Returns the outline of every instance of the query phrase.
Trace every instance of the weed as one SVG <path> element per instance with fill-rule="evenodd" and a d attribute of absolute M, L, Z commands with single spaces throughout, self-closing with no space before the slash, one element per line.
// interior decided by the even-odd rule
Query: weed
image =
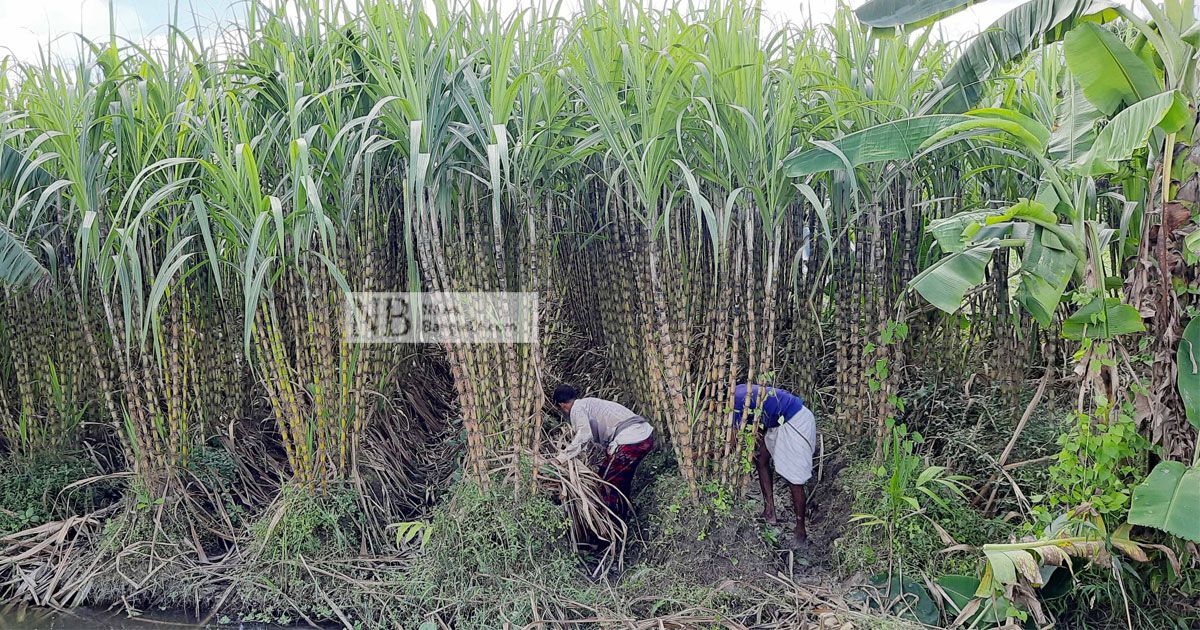
<path fill-rule="evenodd" d="M 117 490 L 115 481 L 104 481 L 87 484 L 64 491 L 71 484 L 96 475 L 97 471 L 90 460 L 77 454 L 49 453 L 33 459 L 11 458 L 0 464 L 0 534 L 10 533 L 69 515 L 86 513 L 115 501 Z"/>
<path fill-rule="evenodd" d="M 421 622 L 421 611 L 447 606 L 451 608 L 442 618 L 454 618 L 456 628 L 491 628 L 501 617 L 519 625 L 533 620 L 528 584 L 554 585 L 556 594 L 585 602 L 594 599 L 569 542 L 567 517 L 562 508 L 541 495 L 516 492 L 511 484 L 495 484 L 487 491 L 468 481 L 462 481 L 452 489 L 447 499 L 434 512 L 428 526 L 422 534 L 424 541 L 420 558 L 405 580 L 405 597 L 415 605 L 404 627 L 415 627 Z"/>
<path fill-rule="evenodd" d="M 325 493 L 315 492 L 296 486 L 285 486 L 274 504 L 251 527 L 260 560 L 278 562 L 302 557 L 309 558 L 342 555 L 358 550 L 361 539 L 361 520 L 356 492 L 346 486 L 333 486 Z"/>
<path fill-rule="evenodd" d="M 1088 503 L 1108 521 L 1119 521 L 1127 511 L 1132 490 L 1143 474 L 1146 460 L 1152 446 L 1138 431 L 1127 404 L 1105 424 L 1098 419 L 1110 416 L 1108 407 L 1101 405 L 1095 417 L 1077 413 L 1073 427 L 1059 438 L 1060 450 L 1055 463 L 1049 470 L 1052 489 L 1045 497 L 1034 497 L 1047 505 L 1035 508 L 1041 522 L 1048 522 L 1053 513 Z"/>

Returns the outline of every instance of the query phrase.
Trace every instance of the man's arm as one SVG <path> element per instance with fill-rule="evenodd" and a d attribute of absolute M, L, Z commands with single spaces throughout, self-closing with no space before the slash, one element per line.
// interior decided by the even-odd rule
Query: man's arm
<path fill-rule="evenodd" d="M 575 434 L 571 442 L 557 456 L 558 461 L 565 462 L 577 456 L 581 451 L 584 445 L 592 439 L 592 432 L 586 414 L 577 408 L 572 410 L 571 419 Z"/>

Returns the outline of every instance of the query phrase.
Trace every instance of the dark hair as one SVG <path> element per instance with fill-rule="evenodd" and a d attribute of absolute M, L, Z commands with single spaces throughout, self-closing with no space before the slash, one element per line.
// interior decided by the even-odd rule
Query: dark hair
<path fill-rule="evenodd" d="M 559 386 L 554 390 L 553 397 L 555 404 L 561 404 L 570 402 L 578 398 L 578 393 L 575 388 L 566 384 L 564 384 Z"/>

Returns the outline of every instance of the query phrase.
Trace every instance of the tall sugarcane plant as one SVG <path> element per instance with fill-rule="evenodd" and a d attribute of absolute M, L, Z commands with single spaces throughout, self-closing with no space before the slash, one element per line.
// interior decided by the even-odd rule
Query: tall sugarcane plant
<path fill-rule="evenodd" d="M 249 3 L 244 24 L 211 42 L 171 29 L 161 50 L 118 40 L 84 41 L 75 57 L 0 67 L 0 281 L 0 433 L 9 452 L 28 454 L 68 446 L 101 426 L 145 486 L 168 489 L 196 452 L 239 432 L 268 426 L 286 478 L 314 492 L 355 477 L 371 430 L 396 426 L 394 397 L 444 367 L 471 476 L 488 484 L 498 460 L 546 450 L 546 388 L 582 361 L 552 352 L 567 345 L 613 377 L 617 396 L 650 419 L 673 454 L 692 494 L 744 485 L 757 425 L 731 426 L 734 386 L 748 380 L 793 388 L 831 425 L 856 434 L 902 414 L 904 380 L 973 362 L 1015 392 L 1023 355 L 1055 362 L 1063 348 L 1041 342 L 1078 323 L 1060 299 L 1070 288 L 1097 299 L 1117 297 L 1106 278 L 1126 277 L 1128 295 L 1144 311 L 1162 299 L 1160 276 L 1128 261 L 1152 255 L 1149 224 L 1182 201 L 1195 174 L 1182 153 L 1196 132 L 1186 113 L 1196 97 L 1194 31 L 1184 2 L 1165 3 L 1151 24 L 1126 14 L 1137 35 L 1128 41 L 1099 25 L 1120 12 L 1071 0 L 1022 4 L 977 41 L 959 48 L 933 40 L 922 4 L 871 2 L 856 16 L 843 7 L 830 25 L 767 26 L 754 2 L 723 0 L 685 9 L 611 0 L 588 0 L 569 21 L 550 3 L 507 13 L 483 3 Z M 354 292 L 536 292 L 541 316 L 533 343 L 357 344 L 344 330 Z M 1173 420 L 1153 429 L 1177 456 L 1190 444 L 1179 399 L 1161 399 Z M 1087 71 L 1095 51 L 1108 51 L 1129 73 Z M 910 287 L 969 327 L 905 297 Z M 1153 165 L 1169 176 L 1129 173 L 1130 163 Z M 1181 320 L 1151 322 L 1173 341 Z M 1043 26 L 1005 39 L 997 32 L 1023 24 Z M 997 80 L 998 66 L 1016 63 L 1013 79 Z M 1062 46 L 1027 58 L 1029 49 L 1062 40 Z M 1151 376 L 1161 385 L 1174 378 L 1167 368 Z"/>

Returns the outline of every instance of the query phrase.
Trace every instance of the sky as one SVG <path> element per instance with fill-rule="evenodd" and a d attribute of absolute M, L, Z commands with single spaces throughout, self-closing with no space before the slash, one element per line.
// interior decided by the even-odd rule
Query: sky
<path fill-rule="evenodd" d="M 58 54 L 69 54 L 76 50 L 78 40 L 72 36 L 75 32 L 91 38 L 105 38 L 109 31 L 109 0 L 0 0 L 0 57 L 8 54 L 25 61 L 35 61 L 48 45 Z M 113 22 L 119 34 L 134 41 L 151 43 L 164 37 L 164 26 L 168 21 L 170 8 L 178 4 L 188 26 L 197 22 L 205 29 L 230 20 L 241 13 L 241 3 L 236 0 L 113 0 Z M 942 35 L 950 40 L 969 37 L 1024 0 L 986 0 L 942 22 Z M 809 15 L 816 21 L 828 21 L 837 4 L 837 0 L 762 0 L 764 13 L 773 20 L 803 21 Z M 501 4 L 519 5 L 520 0 L 501 0 Z M 851 6 L 856 6 L 864 0 L 850 0 Z M 668 0 L 654 0 L 665 4 Z"/>

